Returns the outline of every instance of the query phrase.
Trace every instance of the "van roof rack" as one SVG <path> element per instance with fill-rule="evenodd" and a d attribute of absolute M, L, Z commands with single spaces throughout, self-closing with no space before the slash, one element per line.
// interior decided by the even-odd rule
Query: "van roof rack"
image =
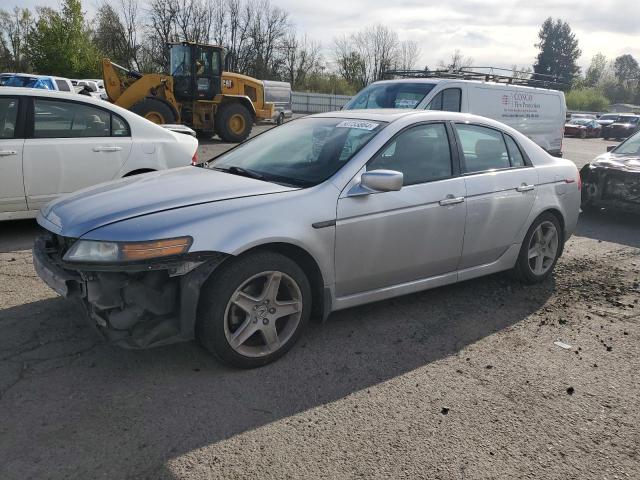
<path fill-rule="evenodd" d="M 383 73 L 383 77 L 387 79 L 398 78 L 438 78 L 468 80 L 472 80 L 551 89 L 563 89 L 569 87 L 569 83 L 559 76 L 520 71 L 495 67 L 463 67 L 458 69 L 422 70 L 388 70 Z"/>

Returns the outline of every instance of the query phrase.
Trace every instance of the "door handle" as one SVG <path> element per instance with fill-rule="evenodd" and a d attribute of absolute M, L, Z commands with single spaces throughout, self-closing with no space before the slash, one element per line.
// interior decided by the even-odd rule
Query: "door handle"
<path fill-rule="evenodd" d="M 516 191 L 520 192 L 524 192 L 531 191 L 535 189 L 535 185 L 522 184 L 522 185 L 516 188 Z"/>
<path fill-rule="evenodd" d="M 0 156 L 7 156 L 16 155 L 17 153 L 17 151 L 13 150 L 0 150 Z"/>
<path fill-rule="evenodd" d="M 455 197 L 452 195 L 447 195 L 447 197 L 438 203 L 442 206 L 447 206 L 462 203 L 464 202 L 464 197 Z"/>
<path fill-rule="evenodd" d="M 93 148 L 94 153 L 95 152 L 114 152 L 119 151 L 123 148 L 116 146 L 97 146 Z"/>

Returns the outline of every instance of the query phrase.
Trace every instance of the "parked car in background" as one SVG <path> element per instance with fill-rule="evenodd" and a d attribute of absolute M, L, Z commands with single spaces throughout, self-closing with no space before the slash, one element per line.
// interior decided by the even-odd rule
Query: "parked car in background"
<path fill-rule="evenodd" d="M 290 82 L 270 81 L 266 80 L 263 81 L 264 89 L 265 102 L 269 102 L 274 104 L 274 113 L 272 119 L 278 126 L 284 123 L 285 118 L 292 118 L 292 92 Z"/>
<path fill-rule="evenodd" d="M 614 122 L 602 128 L 602 137 L 606 140 L 612 138 L 618 140 L 631 136 L 640 129 L 640 116 L 636 115 L 619 115 Z"/>
<path fill-rule="evenodd" d="M 570 120 L 573 119 L 581 119 L 596 120 L 597 118 L 598 117 L 594 114 L 576 113 L 571 113 L 570 116 Z"/>
<path fill-rule="evenodd" d="M 574 118 L 565 124 L 564 136 L 578 137 L 583 139 L 588 138 L 597 138 L 600 136 L 602 128 L 600 124 L 596 120 L 584 118 Z"/>
<path fill-rule="evenodd" d="M 598 118 L 596 120 L 602 127 L 610 125 L 615 122 L 619 115 L 618 113 L 607 113 L 609 114 L 604 114 L 602 115 Z"/>
<path fill-rule="evenodd" d="M 596 211 L 604 207 L 608 209 L 621 210 L 640 213 L 640 132 L 638 132 L 617 146 L 608 147 L 608 152 L 599 156 L 591 163 L 582 168 L 581 175 L 583 181 L 582 194 L 582 209 L 586 211 Z"/>
<path fill-rule="evenodd" d="M 74 87 L 70 79 L 62 77 L 53 76 L 52 78 L 54 82 L 56 88 L 55 89 L 59 91 L 68 92 L 75 92 Z"/>
<path fill-rule="evenodd" d="M 91 80 L 78 80 L 76 86 L 77 93 L 84 94 L 96 98 L 103 99 L 96 82 Z"/>
<path fill-rule="evenodd" d="M 434 78 L 411 78 L 375 82 L 358 93 L 343 108 L 343 110 L 386 108 L 403 108 L 466 112 L 490 118 L 502 122 L 523 133 L 552 155 L 561 156 L 561 150 L 564 125 L 566 121 L 566 107 L 564 95 L 562 91 L 498 83 L 469 80 Z"/>
<path fill-rule="evenodd" d="M 330 312 L 511 269 L 527 284 L 547 279 L 577 223 L 580 203 L 579 175 L 574 163 L 550 156 L 527 137 L 504 124 L 485 118 L 459 113 L 406 110 L 346 111 L 315 115 L 294 120 L 251 139 L 211 161 L 206 168 L 184 168 L 121 181 L 81 191 L 49 204 L 38 216 L 38 223 L 49 232 L 35 242 L 34 263 L 39 276 L 61 295 L 81 298 L 93 324 L 118 345 L 140 348 L 196 338 L 221 360 L 238 367 L 256 367 L 275 360 L 292 347 L 311 315 L 322 318 Z"/>
<path fill-rule="evenodd" d="M 43 205 L 60 195 L 110 180 L 146 172 L 188 165 L 196 158 L 198 141 L 191 136 L 172 132 L 152 123 L 133 113 L 101 100 L 69 93 L 20 88 L 2 87 L 0 91 L 0 220 L 34 217 Z"/>
<path fill-rule="evenodd" d="M 4 86 L 9 87 L 15 87 L 30 88 L 50 90 L 57 90 L 57 87 L 52 77 L 28 74 L 22 74 L 18 73 L 12 75 L 5 80 Z"/>
<path fill-rule="evenodd" d="M 4 86 L 8 79 L 15 75 L 14 73 L 0 73 L 0 86 Z"/>

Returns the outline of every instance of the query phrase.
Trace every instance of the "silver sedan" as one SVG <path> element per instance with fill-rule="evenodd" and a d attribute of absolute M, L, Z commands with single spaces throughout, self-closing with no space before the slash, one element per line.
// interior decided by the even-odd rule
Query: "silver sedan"
<path fill-rule="evenodd" d="M 79 298 L 86 306 L 91 320 L 112 342 L 137 349 L 196 338 L 223 362 L 249 369 L 275 360 L 293 346 L 309 318 L 324 320 L 334 311 L 511 269 L 526 283 L 543 282 L 551 273 L 577 223 L 580 203 L 580 177 L 573 162 L 549 156 L 529 139 L 501 123 L 471 115 L 444 112 L 369 110 L 319 114 L 290 122 L 256 137 L 207 163 L 206 168 L 191 167 L 142 175 L 88 189 L 55 201 L 39 212 L 38 221 L 48 232 L 34 246 L 34 262 L 40 277 L 62 296 Z"/>

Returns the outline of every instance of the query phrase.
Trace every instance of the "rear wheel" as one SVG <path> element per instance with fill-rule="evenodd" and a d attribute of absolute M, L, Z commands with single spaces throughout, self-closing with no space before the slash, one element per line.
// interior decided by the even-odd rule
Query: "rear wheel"
<path fill-rule="evenodd" d="M 284 122 L 284 113 L 280 113 L 277 118 L 276 123 L 278 126 L 283 124 Z"/>
<path fill-rule="evenodd" d="M 239 103 L 231 103 L 227 104 L 223 104 L 215 117 L 216 131 L 223 141 L 236 143 L 244 141 L 249 135 L 252 129 L 253 119 L 251 114 L 245 106 Z"/>
<path fill-rule="evenodd" d="M 543 213 L 533 223 L 529 229 L 523 241 L 517 262 L 514 271 L 523 282 L 532 284 L 544 281 L 552 272 L 563 248 L 563 237 L 559 221 L 552 213 Z"/>
<path fill-rule="evenodd" d="M 175 113 L 171 107 L 159 99 L 151 98 L 146 98 L 132 106 L 130 110 L 152 122 L 158 124 L 168 124 L 175 123 L 177 120 Z"/>
<path fill-rule="evenodd" d="M 587 134 L 586 130 L 582 129 L 583 130 L 580 130 L 579 136 L 581 139 L 585 139 L 587 138 Z"/>
<path fill-rule="evenodd" d="M 270 363 L 285 354 L 298 339 L 310 315 L 311 309 L 311 291 L 309 281 L 300 267 L 289 258 L 273 252 L 260 252 L 243 257 L 223 267 L 201 293 L 203 300 L 198 316 L 198 338 L 204 347 L 225 363 L 241 368 L 254 368 Z"/>

